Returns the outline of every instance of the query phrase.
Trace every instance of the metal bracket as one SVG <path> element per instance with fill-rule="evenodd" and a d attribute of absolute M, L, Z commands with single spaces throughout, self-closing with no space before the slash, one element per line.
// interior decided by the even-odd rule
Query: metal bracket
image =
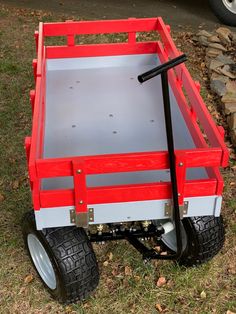
<path fill-rule="evenodd" d="M 171 218 L 172 218 L 173 214 L 173 204 L 171 203 L 165 203 L 164 214 L 166 217 Z M 188 201 L 184 201 L 184 205 L 180 205 L 179 207 L 180 213 L 180 218 L 182 219 L 184 215 L 187 215 L 188 213 L 188 207 L 189 203 Z"/>
<path fill-rule="evenodd" d="M 75 224 L 77 227 L 88 228 L 88 213 L 86 212 L 84 212 L 76 214 L 75 210 L 73 209 L 71 209 L 70 212 L 70 219 L 71 223 Z"/>
<path fill-rule="evenodd" d="M 88 216 L 89 222 L 94 222 L 94 208 L 89 208 L 88 211 Z"/>

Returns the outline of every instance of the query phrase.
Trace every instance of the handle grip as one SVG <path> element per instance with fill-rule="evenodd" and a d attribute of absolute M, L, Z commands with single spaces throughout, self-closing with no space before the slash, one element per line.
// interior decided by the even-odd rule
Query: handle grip
<path fill-rule="evenodd" d="M 142 83 L 166 71 L 186 61 L 187 59 L 186 55 L 184 53 L 176 58 L 169 61 L 146 72 L 138 76 L 138 80 L 141 84 Z"/>

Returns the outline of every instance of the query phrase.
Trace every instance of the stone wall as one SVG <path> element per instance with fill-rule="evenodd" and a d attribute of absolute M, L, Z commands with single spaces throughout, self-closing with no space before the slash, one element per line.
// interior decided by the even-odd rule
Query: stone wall
<path fill-rule="evenodd" d="M 236 33 L 231 32 L 228 28 L 221 27 L 211 33 L 204 30 L 199 31 L 195 39 L 201 46 L 205 47 L 206 57 L 206 63 L 208 70 L 211 90 L 221 99 L 222 110 L 226 117 L 232 142 L 235 148 L 236 146 Z"/>

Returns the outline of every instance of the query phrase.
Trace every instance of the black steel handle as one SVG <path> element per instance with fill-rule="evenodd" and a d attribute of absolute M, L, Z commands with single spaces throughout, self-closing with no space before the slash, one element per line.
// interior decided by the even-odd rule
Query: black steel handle
<path fill-rule="evenodd" d="M 138 76 L 138 80 L 141 84 L 142 83 L 164 72 L 186 61 L 187 59 L 187 58 L 185 54 L 183 54 L 178 57 L 167 62 L 148 71 Z"/>
<path fill-rule="evenodd" d="M 138 76 L 138 82 L 142 83 L 160 74 L 161 74 L 162 89 L 164 108 L 165 123 L 166 129 L 168 152 L 168 156 L 170 168 L 171 185 L 172 189 L 173 209 L 173 217 L 175 228 L 176 233 L 177 251 L 173 254 L 167 256 L 164 258 L 173 259 L 178 259 L 182 254 L 183 248 L 181 226 L 181 221 L 179 205 L 179 199 L 177 182 L 176 167 L 175 153 L 173 133 L 172 120 L 171 106 L 169 93 L 168 74 L 168 70 L 182 63 L 188 59 L 184 53 L 178 57 L 167 62 L 157 67 Z M 143 255 L 152 259 L 152 253 L 147 252 Z M 155 253 L 153 256 L 157 256 Z"/>

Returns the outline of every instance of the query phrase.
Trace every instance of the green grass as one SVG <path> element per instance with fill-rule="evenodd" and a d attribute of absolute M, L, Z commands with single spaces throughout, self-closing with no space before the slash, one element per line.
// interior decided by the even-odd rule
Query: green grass
<path fill-rule="evenodd" d="M 72 18 L 66 16 L 50 14 L 40 11 L 21 10 L 0 6 L 0 15 L 0 135 L 0 254 L 1 258 L 0 269 L 0 313 L 84 313 L 88 314 L 109 313 L 119 313 L 151 314 L 157 312 L 155 306 L 158 302 L 166 313 L 226 313 L 227 310 L 236 311 L 235 263 L 236 244 L 235 235 L 236 229 L 235 192 L 229 183 L 235 181 L 235 174 L 230 169 L 224 170 L 224 176 L 226 180 L 225 204 L 223 211 L 227 227 L 226 242 L 224 248 L 220 254 L 210 262 L 200 267 L 187 269 L 166 261 L 155 261 L 145 265 L 140 256 L 127 242 L 109 243 L 103 246 L 95 245 L 101 276 L 99 287 L 90 299 L 85 302 L 66 306 L 61 305 L 51 299 L 39 280 L 26 254 L 21 234 L 21 220 L 24 212 L 31 208 L 31 196 L 29 190 L 26 167 L 25 154 L 23 145 L 25 136 L 30 135 L 31 127 L 31 110 L 29 102 L 29 92 L 34 86 L 31 64 L 32 60 L 35 56 L 33 32 L 37 27 L 39 20 L 63 20 Z M 126 40 L 124 35 L 116 37 L 112 36 L 81 38 L 81 42 L 108 41 Z M 160 276 L 164 276 L 168 283 L 160 288 L 155 285 Z M 187 42 L 184 46 L 184 51 L 192 55 L 192 51 L 197 49 Z M 29 273 L 33 275 L 33 280 L 28 284 L 23 281 Z M 126 275 L 124 269 L 128 266 L 132 271 L 132 275 Z M 207 294 L 205 300 L 200 297 L 202 290 Z M 176 40 L 181 41 L 181 34 L 175 33 Z M 203 97 L 207 98 L 207 91 L 204 86 Z M 112 261 L 107 258 L 112 251 L 113 255 Z M 102 264 L 108 260 L 108 267 Z M 194 64 L 190 57 L 189 65 Z M 199 79 L 199 72 L 197 71 L 196 78 Z M 8 28 L 2 27 L 7 24 Z"/>

